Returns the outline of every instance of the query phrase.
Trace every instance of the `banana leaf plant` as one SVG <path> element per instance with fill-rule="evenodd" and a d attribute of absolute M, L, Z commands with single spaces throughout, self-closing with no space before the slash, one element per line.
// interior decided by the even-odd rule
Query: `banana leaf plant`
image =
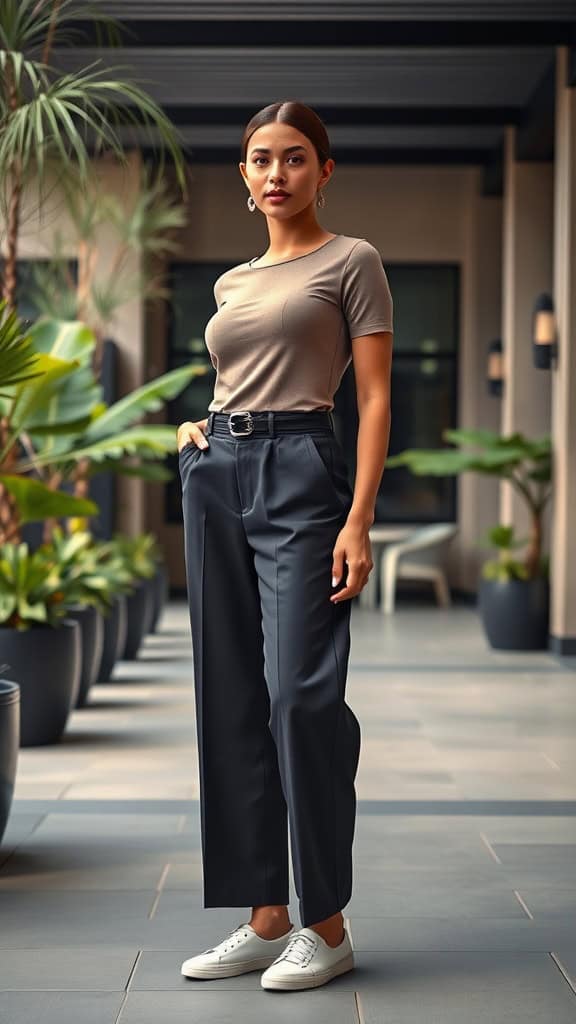
<path fill-rule="evenodd" d="M 18 425 L 25 409 L 31 414 L 41 405 L 43 395 L 79 367 L 79 362 L 73 359 L 64 359 L 54 353 L 37 353 L 31 337 L 13 311 L 7 312 L 6 303 L 0 301 L 0 543 L 19 538 L 19 527 L 26 522 L 41 519 L 48 515 L 95 515 L 99 509 L 93 502 L 76 498 L 19 475 L 16 467 L 18 454 L 17 443 L 22 431 Z"/>
<path fill-rule="evenodd" d="M 386 459 L 385 470 L 405 465 L 415 475 L 448 476 L 468 472 L 474 472 L 508 481 L 526 505 L 531 520 L 524 560 L 515 560 L 520 568 L 516 572 L 509 554 L 501 560 L 500 574 L 504 560 L 508 563 L 508 579 L 512 573 L 518 578 L 538 578 L 547 572 L 548 560 L 542 554 L 543 512 L 552 492 L 551 481 L 552 470 L 551 439 L 548 435 L 531 441 L 519 431 L 505 437 L 488 430 L 472 430 L 452 428 L 444 430 L 442 436 L 444 440 L 455 443 L 456 448 L 431 449 L 407 449 Z M 496 533 L 491 540 L 497 546 L 509 546 L 513 536 Z M 466 445 L 475 447 L 475 451 L 463 450 Z"/>
<path fill-rule="evenodd" d="M 83 324 L 39 320 L 27 334 L 46 371 L 39 378 L 7 387 L 8 396 L 0 397 L 0 413 L 5 427 L 0 456 L 0 483 L 14 499 L 18 514 L 3 524 L 0 541 L 14 538 L 22 522 L 48 519 L 50 528 L 45 534 L 46 541 L 57 517 L 85 517 L 97 514 L 98 507 L 82 495 L 73 496 L 57 490 L 62 484 L 77 485 L 81 476 L 86 487 L 89 476 L 109 469 L 156 480 L 169 480 L 170 474 L 161 464 L 145 465 L 146 461 L 163 459 L 167 454 L 176 450 L 176 427 L 162 424 L 142 424 L 138 422 L 146 413 L 161 409 L 165 401 L 178 395 L 194 376 L 206 372 L 203 366 L 188 366 L 171 371 L 136 389 L 109 407 L 102 401 L 101 385 L 94 379 L 91 362 L 95 339 L 93 332 Z M 4 472 L 6 459 L 11 459 L 10 472 Z M 136 464 L 124 461 L 126 457 L 136 457 Z"/>

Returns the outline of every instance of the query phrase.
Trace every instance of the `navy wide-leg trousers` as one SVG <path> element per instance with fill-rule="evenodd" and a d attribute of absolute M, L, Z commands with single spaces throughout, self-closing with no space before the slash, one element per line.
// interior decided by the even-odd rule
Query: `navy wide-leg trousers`
<path fill-rule="evenodd" d="M 289 434 L 232 436 L 223 413 L 210 417 L 207 450 L 190 443 L 180 453 L 186 572 L 192 639 L 199 770 L 204 907 L 289 903 L 288 834 L 302 926 L 309 926 L 341 910 L 350 899 L 352 886 L 352 852 L 356 807 L 355 780 L 360 750 L 360 724 L 344 698 L 350 643 L 350 599 L 334 604 L 328 598 L 345 584 L 331 585 L 332 554 L 336 538 L 345 521 L 353 497 L 342 449 L 331 428 L 311 426 Z"/>

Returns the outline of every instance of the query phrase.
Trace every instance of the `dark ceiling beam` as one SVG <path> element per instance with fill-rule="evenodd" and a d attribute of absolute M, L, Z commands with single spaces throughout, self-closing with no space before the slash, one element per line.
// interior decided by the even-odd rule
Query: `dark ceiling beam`
<path fill-rule="evenodd" d="M 555 83 L 556 71 L 555 62 L 552 63 L 537 86 L 525 109 L 517 126 L 515 152 L 515 159 L 521 161 L 552 161 L 554 157 L 555 129 Z"/>
<path fill-rule="evenodd" d="M 425 125 L 446 126 L 452 125 L 481 126 L 503 126 L 509 124 L 519 124 L 524 116 L 524 109 L 520 107 L 478 107 L 468 106 L 456 107 L 416 106 L 395 108 L 390 106 L 350 107 L 334 106 L 316 103 L 314 108 L 328 126 L 350 123 L 352 118 L 355 125 Z M 231 105 L 210 107 L 193 105 L 173 106 L 168 104 L 162 107 L 175 125 L 205 124 L 216 125 L 235 122 L 243 126 L 254 113 L 253 105 Z"/>
<path fill-rule="evenodd" d="M 426 165 L 472 165 L 476 166 L 490 163 L 494 157 L 492 150 L 469 148 L 459 150 L 454 148 L 390 148 L 380 147 L 376 148 L 364 147 L 360 150 L 356 147 L 352 148 L 343 147 L 333 150 L 335 161 L 341 165 L 379 165 L 384 166 L 393 164 Z M 190 165 L 199 164 L 227 164 L 231 166 L 237 166 L 239 160 L 238 149 L 229 147 L 202 147 L 186 146 L 186 152 Z M 149 147 L 143 146 L 142 151 L 148 154 L 152 152 Z"/>
<path fill-rule="evenodd" d="M 570 49 L 567 73 L 567 84 L 570 88 L 576 86 L 576 45 Z"/>
<path fill-rule="evenodd" d="M 122 21 L 125 30 L 122 44 L 127 48 L 134 46 L 257 46 L 268 47 L 293 45 L 298 47 L 379 45 L 412 47 L 501 45 L 513 48 L 535 45 L 576 45 L 576 23 L 568 21 L 483 22 L 379 21 L 317 19 L 309 22 L 303 15 L 299 20 L 269 20 L 267 15 L 254 21 L 233 17 L 228 20 L 166 20 L 159 3 L 158 19 Z M 85 43 L 89 46 L 96 41 L 93 23 L 79 22 L 78 27 L 86 34 Z"/>
<path fill-rule="evenodd" d="M 54 63 L 64 71 L 74 72 L 100 56 L 102 68 L 124 67 L 124 75 L 143 83 L 155 100 L 168 108 L 200 106 L 210 109 L 241 106 L 256 109 L 273 98 L 296 96 L 315 106 L 347 107 L 351 110 L 387 107 L 393 110 L 452 108 L 517 108 L 525 105 L 538 82 L 554 58 L 555 47 L 531 47 L 518 51 L 501 47 L 476 47 L 467 49 L 366 47 L 362 48 L 320 47 L 316 50 L 289 47 L 261 52 L 257 47 L 203 47 L 153 48 L 142 47 L 99 52 L 87 47 L 53 50 Z"/>
<path fill-rule="evenodd" d="M 221 20 L 246 18 L 252 20 L 269 16 L 276 21 L 297 18 L 317 19 L 321 18 L 373 20 L 392 22 L 401 19 L 417 23 L 425 16 L 426 20 L 442 22 L 449 20 L 461 23 L 481 21 L 498 22 L 506 21 L 519 22 L 532 20 L 539 22 L 574 20 L 573 0 L 530 0 L 305 0 L 284 0 L 281 7 L 271 8 L 269 0 L 100 0 L 100 7 L 110 14 L 127 20 L 140 19 L 157 19 L 160 12 L 165 19 L 195 21 L 210 18 Z"/>

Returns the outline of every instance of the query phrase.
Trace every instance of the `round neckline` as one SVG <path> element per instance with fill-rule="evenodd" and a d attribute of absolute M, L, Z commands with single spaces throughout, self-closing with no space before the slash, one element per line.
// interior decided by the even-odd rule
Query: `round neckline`
<path fill-rule="evenodd" d="M 270 268 L 310 256 L 321 250 L 334 241 L 343 236 L 336 234 L 335 236 L 325 242 L 320 246 L 313 250 L 295 257 L 291 257 L 269 264 L 265 264 L 258 266 L 254 266 L 253 261 L 259 258 L 254 256 L 253 260 L 248 261 L 248 266 L 251 270 L 256 269 L 265 269 Z"/>

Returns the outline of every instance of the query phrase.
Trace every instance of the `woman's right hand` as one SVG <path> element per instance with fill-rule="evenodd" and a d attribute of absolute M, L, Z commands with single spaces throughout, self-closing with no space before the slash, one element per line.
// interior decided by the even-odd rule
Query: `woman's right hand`
<path fill-rule="evenodd" d="M 186 421 L 178 426 L 177 433 L 177 447 L 179 453 L 188 443 L 194 443 L 201 448 L 207 448 L 209 445 L 204 433 L 208 420 L 207 418 L 196 422 Z"/>

